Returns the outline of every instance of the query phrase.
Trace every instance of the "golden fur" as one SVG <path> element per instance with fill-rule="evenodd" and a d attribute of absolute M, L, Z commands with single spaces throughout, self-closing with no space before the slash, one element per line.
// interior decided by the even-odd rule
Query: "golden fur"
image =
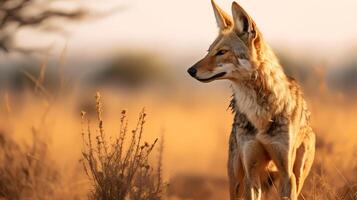
<path fill-rule="evenodd" d="M 232 18 L 217 6 L 213 0 L 212 4 L 220 32 L 217 38 L 210 47 L 207 55 L 201 60 L 188 70 L 190 75 L 203 82 L 207 82 L 220 79 L 227 79 L 232 82 L 233 96 L 231 106 L 235 114 L 229 145 L 228 174 L 229 175 L 231 200 L 238 199 L 261 199 L 262 193 L 262 187 L 266 182 L 270 174 L 276 169 L 279 181 L 278 187 L 281 199 L 296 200 L 302 188 L 304 181 L 310 170 L 314 158 L 315 148 L 315 136 L 309 124 L 309 113 L 300 88 L 294 79 L 286 76 L 275 55 L 265 42 L 255 23 L 242 7 L 234 1 L 232 5 Z"/>

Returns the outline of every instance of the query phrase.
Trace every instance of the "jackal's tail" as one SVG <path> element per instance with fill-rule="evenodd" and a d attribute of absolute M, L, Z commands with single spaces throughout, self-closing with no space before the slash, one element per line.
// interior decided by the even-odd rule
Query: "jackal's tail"
<path fill-rule="evenodd" d="M 278 171 L 274 163 L 272 162 L 270 162 L 267 167 L 266 170 L 266 172 L 261 178 L 262 187 L 263 191 L 269 191 L 273 190 L 277 191 L 277 183 L 279 176 Z"/>
<path fill-rule="evenodd" d="M 267 175 L 263 177 L 261 181 L 262 185 L 262 188 L 264 191 L 275 190 L 277 189 L 277 183 L 279 176 L 279 175 L 277 171 L 267 171 L 266 174 Z"/>
<path fill-rule="evenodd" d="M 265 200 L 273 200 L 280 199 L 279 194 L 278 187 L 277 187 L 279 183 L 278 181 L 279 177 L 278 171 L 266 171 L 266 176 L 263 176 L 261 179 L 261 185 L 263 193 L 262 195 L 262 199 Z"/>

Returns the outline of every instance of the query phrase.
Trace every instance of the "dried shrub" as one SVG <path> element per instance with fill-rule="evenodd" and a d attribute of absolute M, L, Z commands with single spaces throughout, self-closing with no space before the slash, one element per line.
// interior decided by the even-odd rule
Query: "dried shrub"
<path fill-rule="evenodd" d="M 119 133 L 114 140 L 106 139 L 104 128 L 102 115 L 103 111 L 100 94 L 96 93 L 96 103 L 97 121 L 98 121 L 96 134 L 93 136 L 89 121 L 84 112 L 82 112 L 82 132 L 84 148 L 82 161 L 86 172 L 90 179 L 93 185 L 93 189 L 89 199 L 100 200 L 122 200 L 126 199 L 139 200 L 158 200 L 163 198 L 164 185 L 162 180 L 161 165 L 162 144 L 160 150 L 159 164 L 156 171 L 150 165 L 148 160 L 150 155 L 158 140 L 157 139 L 151 144 L 142 141 L 142 137 L 146 114 L 144 110 L 139 114 L 139 118 L 135 129 L 131 131 L 130 139 L 127 138 L 128 134 L 128 122 L 125 110 L 121 112 Z M 86 131 L 84 126 L 86 123 Z"/>
<path fill-rule="evenodd" d="M 29 199 L 56 199 L 58 191 L 61 193 L 57 186 L 61 185 L 60 174 L 51 161 L 48 156 L 47 145 L 37 136 L 36 131 L 33 127 L 33 143 L 24 147 L 16 142 L 7 134 L 3 132 L 0 132 L 0 199 L 12 200 Z M 65 195 L 61 194 L 62 198 Z"/>

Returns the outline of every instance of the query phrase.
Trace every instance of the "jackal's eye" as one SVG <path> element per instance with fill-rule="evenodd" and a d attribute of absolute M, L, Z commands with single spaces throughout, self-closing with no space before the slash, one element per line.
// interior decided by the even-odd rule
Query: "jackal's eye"
<path fill-rule="evenodd" d="M 220 50 L 214 55 L 219 56 L 223 55 L 228 52 L 228 50 Z"/>

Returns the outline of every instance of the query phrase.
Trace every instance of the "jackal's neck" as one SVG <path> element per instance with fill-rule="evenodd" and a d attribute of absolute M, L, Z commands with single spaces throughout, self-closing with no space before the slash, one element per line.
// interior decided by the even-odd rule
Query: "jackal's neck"
<path fill-rule="evenodd" d="M 255 60 L 253 61 L 255 66 L 257 70 L 253 73 L 250 82 L 257 93 L 258 97 L 263 96 L 272 96 L 279 100 L 285 96 L 288 91 L 289 84 L 287 77 L 284 72 L 282 67 L 279 62 L 276 56 L 270 47 L 264 42 L 260 46 L 259 52 L 256 56 Z"/>
<path fill-rule="evenodd" d="M 257 51 L 259 54 L 255 55 L 252 62 L 257 70 L 253 73 L 250 79 L 245 81 L 233 82 L 233 89 L 235 101 L 234 107 L 236 111 L 246 114 L 250 121 L 254 124 L 256 128 L 264 128 L 271 120 L 273 116 L 283 110 L 289 98 L 289 84 L 281 66 L 280 65 L 278 60 L 268 45 L 264 44 L 259 46 Z"/>

